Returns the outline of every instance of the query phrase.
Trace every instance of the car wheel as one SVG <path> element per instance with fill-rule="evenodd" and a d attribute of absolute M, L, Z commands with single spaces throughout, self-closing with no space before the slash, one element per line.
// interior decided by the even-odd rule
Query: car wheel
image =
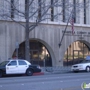
<path fill-rule="evenodd" d="M 2 71 L 0 71 L 0 77 L 2 77 Z"/>
<path fill-rule="evenodd" d="M 90 72 L 90 67 L 86 67 L 86 71 L 89 72 Z"/>
<path fill-rule="evenodd" d="M 33 70 L 29 69 L 27 69 L 26 74 L 28 76 L 32 76 L 33 74 Z"/>

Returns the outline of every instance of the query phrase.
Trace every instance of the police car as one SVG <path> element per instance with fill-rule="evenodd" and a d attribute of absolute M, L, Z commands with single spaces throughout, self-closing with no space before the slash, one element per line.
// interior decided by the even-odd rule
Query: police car
<path fill-rule="evenodd" d="M 41 72 L 40 66 L 38 65 L 30 65 L 32 64 L 27 61 L 28 60 L 17 59 L 12 59 L 10 60 L 1 62 L 0 65 L 0 77 L 2 77 L 3 75 L 7 75 L 11 74 L 9 75 L 14 74 L 26 74 L 28 76 L 32 76 L 33 74 L 33 73 L 37 72 Z"/>

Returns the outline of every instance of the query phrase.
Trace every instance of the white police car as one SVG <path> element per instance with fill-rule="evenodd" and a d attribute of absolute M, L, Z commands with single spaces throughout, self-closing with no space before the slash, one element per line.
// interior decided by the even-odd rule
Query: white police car
<path fill-rule="evenodd" d="M 40 66 L 38 65 L 30 65 L 32 64 L 27 61 L 28 60 L 17 59 L 11 59 L 13 60 L 4 61 L 1 63 L 0 64 L 0 77 L 4 76 L 2 75 L 16 74 L 26 74 L 28 76 L 34 75 L 32 74 L 36 72 L 41 72 Z"/>

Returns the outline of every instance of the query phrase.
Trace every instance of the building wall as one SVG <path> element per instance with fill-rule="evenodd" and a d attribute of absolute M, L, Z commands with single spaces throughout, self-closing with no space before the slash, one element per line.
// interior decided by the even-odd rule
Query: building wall
<path fill-rule="evenodd" d="M 76 21 L 75 23 L 83 24 L 84 22 L 84 0 L 64 0 L 66 1 L 62 0 L 58 0 L 58 2 L 56 3 L 59 3 L 55 5 L 58 5 L 59 4 L 59 6 L 54 6 L 53 10 L 54 10 L 53 16 L 54 15 L 57 17 L 53 18 L 53 21 L 52 21 L 51 20 L 51 10 L 49 9 L 42 18 L 49 18 L 44 20 L 44 21 L 49 22 L 51 22 L 49 21 L 54 22 L 63 22 L 63 15 L 64 16 L 65 16 L 65 20 L 64 22 L 67 22 L 67 20 L 69 17 L 73 7 L 75 6 L 76 11 L 75 12 L 76 16 L 74 17 L 76 17 Z M 11 15 L 10 17 L 11 13 L 11 0 L 6 0 L 8 1 L 4 0 L 3 1 L 1 0 L 0 1 L 0 15 L 1 15 L 3 16 L 0 16 L 0 19 L 10 19 Z M 14 6 L 17 8 L 14 8 L 18 10 L 22 13 L 20 13 L 16 11 L 14 13 L 14 18 L 23 21 L 21 20 L 25 20 L 25 15 L 24 17 L 25 11 L 25 0 L 21 1 L 23 0 L 14 0 Z M 90 17 L 90 2 L 89 0 L 85 0 L 86 2 L 86 13 L 85 11 L 86 15 L 86 24 L 89 24 L 90 26 L 90 20 L 89 15 Z M 30 10 L 29 15 L 30 15 L 38 9 L 38 0 L 33 0 L 32 6 L 31 4 L 29 9 Z M 55 2 L 55 0 L 40 0 L 43 2 L 41 3 L 43 8 L 43 5 L 47 5 L 47 6 L 49 5 L 50 7 L 51 1 Z M 29 20 L 36 22 L 34 21 L 36 21 L 38 16 L 38 12 L 32 16 Z M 46 7 L 40 11 L 42 12 L 41 13 L 45 12 L 44 11 L 44 9 L 48 8 Z M 65 15 L 61 12 L 63 11 L 61 10 L 65 9 Z M 73 3 L 74 5 L 73 1 L 77 2 L 75 4 L 74 6 Z M 63 2 L 65 5 L 64 9 L 62 3 L 63 5 Z M 7 16 L 9 17 L 5 16 L 3 15 L 9 15 Z"/>
<path fill-rule="evenodd" d="M 82 39 L 83 41 L 83 42 L 88 44 L 89 46 L 90 40 L 90 26 L 82 25 L 83 26 L 79 25 L 75 25 L 74 30 L 75 30 L 75 34 L 72 34 L 71 27 L 69 24 L 68 27 L 65 33 L 65 35 L 62 42 L 60 49 L 58 44 L 59 44 L 63 34 L 63 32 L 66 26 L 65 24 L 54 24 L 56 23 L 52 24 L 42 23 L 38 25 L 35 29 L 31 31 L 29 35 L 31 40 L 34 39 L 38 40 L 39 41 L 45 45 L 49 51 L 51 55 L 52 59 L 52 62 L 53 66 L 62 66 L 63 64 L 63 60 L 65 52 L 69 46 L 69 45 L 75 41 L 80 40 Z M 24 40 L 25 42 L 25 29 L 21 26 L 20 25 L 15 23 L 16 22 L 12 22 L 0 21 L 0 62 L 6 60 L 11 57 L 12 57 L 12 55 L 16 47 L 16 43 L 18 42 L 19 44 L 23 42 Z M 82 33 L 82 37 L 81 39 L 81 31 Z"/>
<path fill-rule="evenodd" d="M 63 59 L 65 52 L 70 44 L 74 42 L 74 41 L 81 40 L 85 43 L 89 44 L 90 40 L 89 41 L 90 33 L 90 2 L 89 0 L 85 0 L 88 1 L 88 6 L 86 9 L 86 23 L 84 23 L 84 11 L 83 4 L 84 0 L 75 0 L 77 3 L 78 4 L 73 5 L 73 0 L 65 0 L 65 3 L 64 0 L 58 0 L 60 5 L 58 5 L 61 7 L 58 7 L 58 6 L 53 8 L 54 12 L 53 15 L 57 15 L 57 17 L 52 20 L 54 21 L 51 21 L 51 8 L 45 13 L 46 15 L 42 18 L 48 18 L 41 22 L 35 29 L 30 32 L 30 39 L 35 39 L 41 42 L 46 46 L 50 53 L 51 54 L 53 66 L 58 66 L 63 65 Z M 16 44 L 19 43 L 19 44 L 25 41 L 25 29 L 19 24 L 14 23 L 16 22 L 12 22 L 10 18 L 9 18 L 11 15 L 11 5 L 10 1 L 12 0 L 7 0 L 8 2 L 5 0 L 0 0 L 0 36 L 0 61 L 6 60 L 11 57 L 16 47 Z M 60 41 L 62 38 L 63 32 L 65 29 L 67 22 L 67 21 L 70 16 L 71 11 L 74 6 L 76 6 L 76 21 L 74 27 L 75 34 L 72 34 L 71 27 L 71 25 L 69 24 L 65 33 L 65 35 L 61 44 L 60 49 L 59 46 Z M 18 10 L 19 10 L 24 13 L 25 13 L 25 1 L 19 0 L 14 0 L 14 4 Z M 15 11 L 13 19 L 17 21 L 18 22 L 25 24 L 25 19 L 24 15 L 22 18 L 21 14 Z M 36 8 L 38 11 L 38 0 L 33 0 L 33 2 L 31 6 L 30 7 L 30 13 L 29 13 L 31 16 L 31 11 L 34 12 L 35 12 Z M 28 20 L 31 22 L 36 22 L 38 15 L 38 13 L 36 13 Z M 49 5 L 51 4 L 51 0 L 43 0 L 43 5 Z M 63 8 L 62 4 L 64 3 L 66 5 L 65 8 Z M 63 13 L 61 13 L 63 9 L 66 9 L 64 14 Z M 65 21 L 62 19 L 65 13 Z M 43 13 L 45 8 L 40 12 Z M 9 17 L 7 17 L 3 15 L 8 15 Z M 79 4 L 78 3 L 83 3 L 81 4 L 77 5 Z M 8 21 L 3 21 L 6 20 Z M 54 1 L 56 0 L 52 0 Z M 79 6 L 80 5 L 82 6 Z"/>

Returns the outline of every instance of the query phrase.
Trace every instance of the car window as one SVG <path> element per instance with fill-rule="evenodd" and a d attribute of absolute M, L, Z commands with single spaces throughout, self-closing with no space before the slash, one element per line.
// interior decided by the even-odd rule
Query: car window
<path fill-rule="evenodd" d="M 6 66 L 4 65 L 8 64 L 9 61 L 2 61 L 4 62 L 0 63 L 0 66 Z"/>
<path fill-rule="evenodd" d="M 19 63 L 19 65 L 26 65 L 28 64 L 24 61 L 18 61 Z"/>
<path fill-rule="evenodd" d="M 8 65 L 8 66 L 12 66 L 17 65 L 17 62 L 15 61 L 11 61 Z"/>
<path fill-rule="evenodd" d="M 90 63 L 90 60 L 84 60 L 80 63 Z"/>

